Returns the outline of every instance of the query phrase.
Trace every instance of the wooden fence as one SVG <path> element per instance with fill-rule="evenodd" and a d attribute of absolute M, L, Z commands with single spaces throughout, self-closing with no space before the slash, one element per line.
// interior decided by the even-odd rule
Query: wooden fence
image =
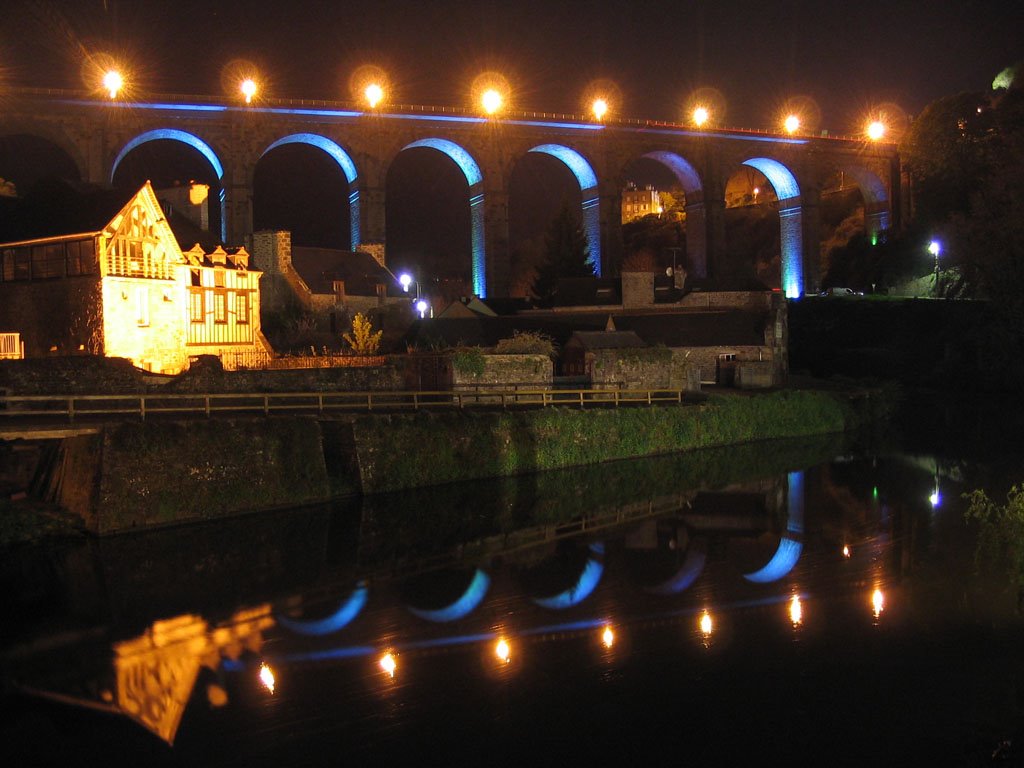
<path fill-rule="evenodd" d="M 77 420 L 98 418 L 102 420 L 134 418 L 142 420 L 154 415 L 211 416 L 217 414 L 259 414 L 310 413 L 319 415 L 346 412 L 411 411 L 442 408 L 449 409 L 570 406 L 582 408 L 679 403 L 683 401 L 683 391 L 662 389 L 590 390 L 517 389 L 505 391 L 460 392 L 456 391 L 301 392 L 285 393 L 126 394 L 96 395 L 0 395 L 0 419 L 26 418 L 73 423 Z"/>

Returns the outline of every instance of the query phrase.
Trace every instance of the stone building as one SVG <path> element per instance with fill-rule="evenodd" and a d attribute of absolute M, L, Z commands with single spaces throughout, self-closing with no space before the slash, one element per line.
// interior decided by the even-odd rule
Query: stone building
<path fill-rule="evenodd" d="M 260 330 L 260 272 L 249 268 L 249 254 L 242 248 L 229 252 L 219 247 L 209 254 L 198 246 L 183 252 L 149 182 L 127 199 L 115 192 L 93 190 L 90 194 L 58 192 L 42 200 L 27 201 L 5 225 L 0 250 L 0 331 L 20 333 L 26 357 L 85 354 L 127 358 L 140 369 L 162 373 L 177 373 L 188 367 L 191 356 L 264 353 L 270 350 Z"/>
<path fill-rule="evenodd" d="M 623 224 L 651 215 L 659 215 L 662 211 L 659 193 L 653 186 L 647 185 L 640 189 L 631 182 L 621 191 L 621 220 Z"/>

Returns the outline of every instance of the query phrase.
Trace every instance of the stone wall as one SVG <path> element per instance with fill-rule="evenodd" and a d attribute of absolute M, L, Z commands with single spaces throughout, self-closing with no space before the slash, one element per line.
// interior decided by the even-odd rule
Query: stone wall
<path fill-rule="evenodd" d="M 769 311 L 773 306 L 773 302 L 780 300 L 784 303 L 785 299 L 779 294 L 769 291 L 695 291 L 687 294 L 679 301 L 679 306 L 687 308 L 702 309 L 722 309 L 731 308 L 755 311 Z"/>
<path fill-rule="evenodd" d="M 475 366 L 460 366 L 457 361 L 453 361 L 452 370 L 452 387 L 457 390 L 471 390 L 479 388 L 498 389 L 516 387 L 532 387 L 545 388 L 551 386 L 553 379 L 553 362 L 545 355 L 533 355 L 529 354 L 511 355 L 485 354 L 480 353 L 483 368 L 479 372 L 469 369 Z"/>
<path fill-rule="evenodd" d="M 137 367 L 153 372 L 173 374 L 181 372 L 188 364 L 185 333 L 185 320 L 187 309 L 187 295 L 181 283 L 136 278 L 107 276 L 103 280 L 103 321 L 105 354 L 131 359 Z"/>

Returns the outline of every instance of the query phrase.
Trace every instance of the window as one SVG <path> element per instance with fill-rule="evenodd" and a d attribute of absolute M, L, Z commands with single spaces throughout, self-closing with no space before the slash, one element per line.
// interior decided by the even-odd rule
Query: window
<path fill-rule="evenodd" d="M 214 270 L 214 286 L 220 288 L 225 287 L 225 271 L 219 268 Z"/>
<path fill-rule="evenodd" d="M 227 297 L 225 292 L 221 291 L 214 292 L 214 323 L 227 323 Z"/>
<path fill-rule="evenodd" d="M 88 240 L 70 242 L 66 244 L 66 252 L 67 274 L 71 276 L 94 274 L 96 270 L 94 247 L 93 241 Z"/>
<path fill-rule="evenodd" d="M 236 319 L 236 324 L 249 324 L 249 314 L 248 293 L 242 293 L 237 293 L 235 297 Z"/>
<path fill-rule="evenodd" d="M 189 305 L 190 321 L 193 323 L 203 323 L 205 318 L 204 294 L 202 290 L 190 290 Z"/>
<path fill-rule="evenodd" d="M 149 309 L 149 288 L 145 286 L 138 286 L 136 289 L 137 324 L 140 327 L 149 326 L 150 322 Z"/>
<path fill-rule="evenodd" d="M 32 246 L 31 253 L 31 273 L 32 279 L 44 279 L 58 277 L 62 277 L 64 273 L 64 247 L 62 243 Z"/>

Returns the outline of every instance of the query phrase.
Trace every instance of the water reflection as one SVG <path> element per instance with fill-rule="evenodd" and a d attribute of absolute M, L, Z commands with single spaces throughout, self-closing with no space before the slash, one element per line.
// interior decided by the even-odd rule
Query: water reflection
<path fill-rule="evenodd" d="M 293 714 L 324 706 L 339 719 L 348 716 L 319 693 L 322 677 L 344 675 L 356 683 L 370 677 L 395 702 L 438 670 L 439 685 L 489 685 L 512 674 L 545 692 L 546 665 L 558 663 L 558 676 L 584 686 L 590 660 L 617 674 L 599 678 L 623 686 L 623 665 L 653 654 L 664 664 L 696 648 L 707 662 L 730 653 L 742 659 L 780 642 L 805 647 L 834 633 L 843 649 L 860 629 L 900 614 L 904 597 L 888 606 L 885 597 L 913 573 L 943 530 L 919 490 L 933 481 L 932 473 L 900 458 L 855 458 L 804 466 L 806 447 L 758 447 L 767 470 L 751 472 L 755 460 L 738 449 L 716 455 L 733 469 L 715 469 L 709 482 L 698 477 L 710 460 L 678 457 L 535 477 L 523 487 L 511 481 L 430 491 L 409 506 L 407 496 L 383 497 L 178 531 L 167 531 L 78 546 L 47 557 L 64 559 L 40 582 L 30 551 L 17 569 L 5 565 L 2 590 L 37 603 L 4 631 L 3 676 L 23 693 L 125 714 L 168 743 L 176 742 L 187 709 L 195 739 L 219 732 L 218 710 L 236 712 L 243 730 L 257 701 L 285 702 Z M 465 664 L 467 651 L 481 666 L 478 674 Z M 940 604 L 945 582 L 935 582 Z M 171 550 L 169 562 L 155 554 Z"/>

